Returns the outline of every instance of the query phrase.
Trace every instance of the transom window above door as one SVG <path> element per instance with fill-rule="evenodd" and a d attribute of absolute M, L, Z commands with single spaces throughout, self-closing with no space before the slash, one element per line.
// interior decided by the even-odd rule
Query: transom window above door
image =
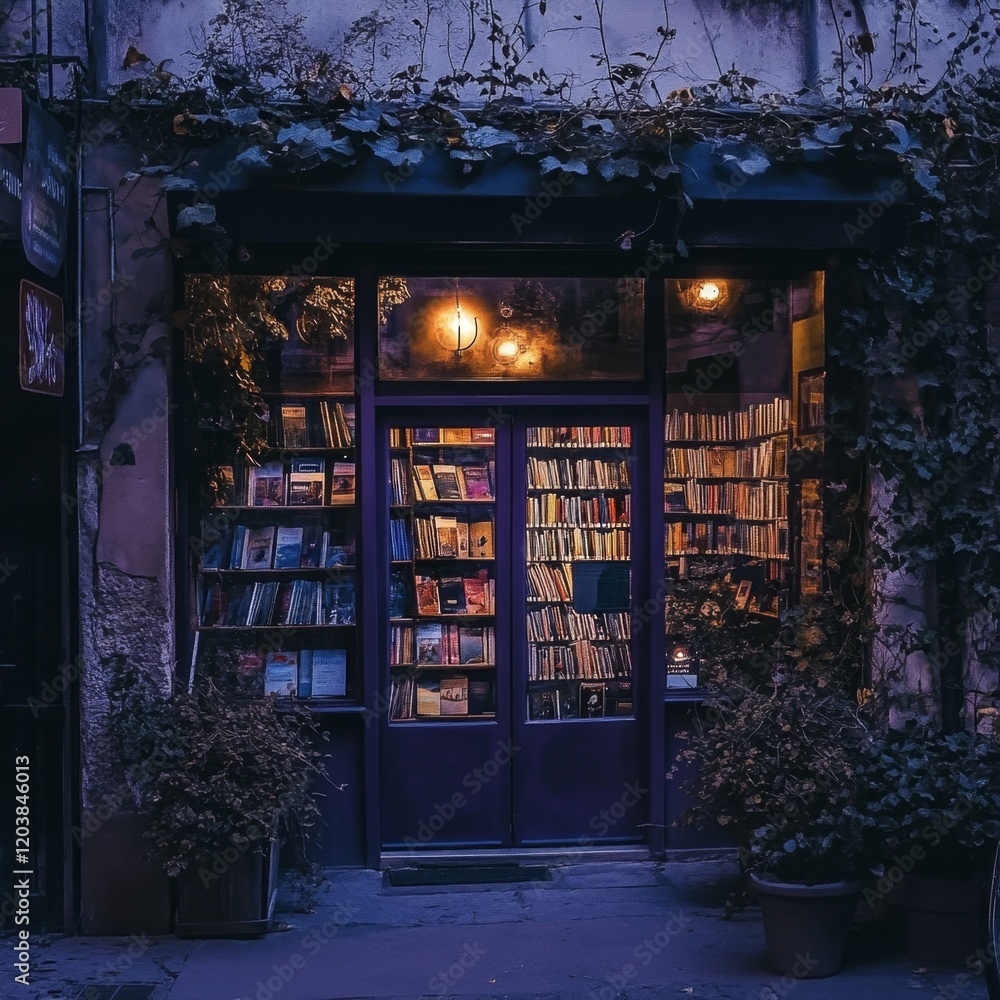
<path fill-rule="evenodd" d="M 414 277 L 386 276 L 379 278 L 379 375 L 385 380 L 595 380 L 641 380 L 644 374 L 643 305 L 644 281 L 638 278 L 494 277 Z"/>

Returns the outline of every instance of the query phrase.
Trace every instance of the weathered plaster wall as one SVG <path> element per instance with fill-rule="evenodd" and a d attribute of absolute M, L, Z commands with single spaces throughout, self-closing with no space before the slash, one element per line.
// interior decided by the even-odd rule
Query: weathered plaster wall
<path fill-rule="evenodd" d="M 677 31 L 665 44 L 647 80 L 646 96 L 652 102 L 677 89 L 717 80 L 732 67 L 759 82 L 756 93 L 794 93 L 807 85 L 834 99 L 842 80 L 849 88 L 852 78 L 879 86 L 888 78 L 899 78 L 899 44 L 914 41 L 924 77 L 934 82 L 943 71 L 948 48 L 941 40 L 952 30 L 962 34 L 976 16 L 977 5 L 960 0 L 923 0 L 914 16 L 895 21 L 895 3 L 829 4 L 808 0 L 797 6 L 782 2 L 735 3 L 718 0 L 619 0 L 605 3 L 603 40 L 593 0 L 564 0 L 548 4 L 545 15 L 539 14 L 537 0 L 388 0 L 380 5 L 352 0 L 329 5 L 289 0 L 286 11 L 304 16 L 304 35 L 312 45 L 330 52 L 381 88 L 408 65 L 423 64 L 423 76 L 431 81 L 460 66 L 474 73 L 502 54 L 490 41 L 486 18 L 491 7 L 508 29 L 519 23 L 530 51 L 520 68 L 527 75 L 544 68 L 552 79 L 569 78 L 565 99 L 580 102 L 595 94 L 605 100 L 612 97 L 606 71 L 598 64 L 606 46 L 612 64 L 643 61 L 633 53 L 655 54 L 663 38 L 656 32 L 661 25 Z M 181 75 L 189 73 L 206 24 L 223 6 L 224 0 L 103 0 L 109 34 L 106 62 L 106 82 L 116 84 L 132 74 L 123 68 L 128 47 L 134 46 L 156 63 L 167 58 L 166 68 Z M 259 30 L 288 21 L 280 3 L 262 4 Z M 522 95 L 541 100 L 541 87 L 527 86 Z M 865 26 L 874 42 L 874 52 L 865 52 Z M 464 95 L 471 101 L 478 99 L 478 85 Z"/>

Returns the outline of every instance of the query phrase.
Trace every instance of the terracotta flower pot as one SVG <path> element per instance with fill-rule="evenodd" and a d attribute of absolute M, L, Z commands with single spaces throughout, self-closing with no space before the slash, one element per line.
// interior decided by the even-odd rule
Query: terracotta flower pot
<path fill-rule="evenodd" d="M 802 884 L 771 882 L 750 873 L 749 884 L 759 898 L 766 937 L 769 965 L 773 971 L 800 979 L 823 978 L 837 973 L 842 965 L 844 949 L 854 909 L 862 889 L 862 881 L 850 881 L 808 886 Z"/>

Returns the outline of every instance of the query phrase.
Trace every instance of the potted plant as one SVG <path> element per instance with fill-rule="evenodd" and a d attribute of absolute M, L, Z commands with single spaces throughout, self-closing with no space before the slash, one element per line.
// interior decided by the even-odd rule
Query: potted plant
<path fill-rule="evenodd" d="M 964 965 L 980 946 L 979 914 L 1000 830 L 1000 744 L 993 738 L 972 733 L 933 734 L 926 720 L 917 720 L 900 729 L 890 729 L 876 741 L 871 757 L 859 767 L 863 809 L 872 822 L 876 838 L 878 881 L 864 893 L 872 908 L 885 899 L 905 912 L 905 950 L 910 960 L 925 965 L 949 964 Z"/>
<path fill-rule="evenodd" d="M 199 681 L 190 692 L 176 691 L 166 698 L 133 669 L 122 674 L 116 687 L 115 720 L 130 783 L 140 807 L 148 813 L 149 855 L 177 879 L 177 917 L 174 931 L 180 936 L 256 936 L 268 930 L 273 899 L 278 840 L 283 829 L 292 823 L 309 827 L 320 813 L 311 784 L 322 773 L 323 754 L 315 747 L 316 728 L 306 711 L 292 706 L 279 708 L 274 698 L 254 697 L 238 683 L 225 690 L 208 677 Z"/>
<path fill-rule="evenodd" d="M 699 776 L 686 787 L 698 801 L 685 818 L 697 824 L 715 820 L 740 832 L 741 854 L 750 885 L 761 902 L 769 962 L 774 971 L 802 978 L 819 978 L 839 971 L 851 915 L 862 887 L 859 876 L 866 870 L 866 818 L 857 808 L 856 765 L 866 752 L 869 737 L 855 703 L 827 681 L 790 668 L 780 670 L 771 691 L 745 691 L 741 698 L 727 697 L 716 702 L 715 725 L 697 735 L 685 755 L 699 763 Z"/>

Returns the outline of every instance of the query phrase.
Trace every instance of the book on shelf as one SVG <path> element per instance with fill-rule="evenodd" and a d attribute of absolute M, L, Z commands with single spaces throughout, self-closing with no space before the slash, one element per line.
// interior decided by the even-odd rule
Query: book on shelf
<path fill-rule="evenodd" d="M 495 682 L 486 678 L 470 677 L 468 681 L 468 714 L 473 715 L 486 715 L 495 714 L 496 709 Z"/>
<path fill-rule="evenodd" d="M 415 586 L 418 615 L 436 615 L 441 613 L 440 601 L 438 591 L 438 582 L 435 578 L 417 575 L 415 579 Z"/>
<path fill-rule="evenodd" d="M 464 582 L 462 577 L 447 577 L 440 580 L 438 586 L 441 614 L 448 614 L 463 615 L 467 613 Z"/>
<path fill-rule="evenodd" d="M 471 442 L 476 443 L 495 443 L 495 428 L 474 427 L 471 430 Z"/>
<path fill-rule="evenodd" d="M 408 492 L 409 465 L 405 458 L 393 457 L 390 460 L 390 503 L 394 505 L 406 505 L 409 501 Z M 419 492 L 415 495 L 420 498 Z"/>
<path fill-rule="evenodd" d="M 469 556 L 474 559 L 494 559 L 494 529 L 492 519 L 469 522 Z"/>
<path fill-rule="evenodd" d="M 462 583 L 466 613 L 472 615 L 484 615 L 492 613 L 491 584 L 487 570 L 480 570 L 473 576 L 463 577 Z"/>
<path fill-rule="evenodd" d="M 556 707 L 556 690 L 538 690 L 528 692 L 529 706 L 529 720 L 548 720 L 557 718 Z"/>
<path fill-rule="evenodd" d="M 335 462 L 332 469 L 330 499 L 331 505 L 340 505 L 353 504 L 355 500 L 355 462 Z"/>
<path fill-rule="evenodd" d="M 299 569 L 301 562 L 304 530 L 302 526 L 282 526 L 277 527 L 275 544 L 274 569 Z"/>
<path fill-rule="evenodd" d="M 463 498 L 459 483 L 456 465 L 432 465 L 431 469 L 435 489 L 440 500 L 458 500 Z"/>
<path fill-rule="evenodd" d="M 326 623 L 333 625 L 354 625 L 356 620 L 356 600 L 355 589 L 353 580 L 333 583 L 326 583 L 324 591 L 324 603 L 326 615 Z"/>
<path fill-rule="evenodd" d="M 416 651 L 416 664 L 440 665 L 447 662 L 443 639 L 442 625 L 434 623 L 426 623 L 417 626 L 414 632 Z"/>
<path fill-rule="evenodd" d="M 442 429 L 442 439 L 445 444 L 453 444 L 470 443 L 472 440 L 472 429 L 468 427 L 447 427 Z"/>
<path fill-rule="evenodd" d="M 413 590 L 411 581 L 407 573 L 395 569 L 390 573 L 389 590 L 389 619 L 407 618 L 413 613 Z"/>
<path fill-rule="evenodd" d="M 343 649 L 324 649 L 300 651 L 300 696 L 305 697 L 341 697 L 346 695 L 347 671 L 347 651 Z"/>
<path fill-rule="evenodd" d="M 476 500 L 483 499 L 493 499 L 487 464 L 462 464 L 455 466 L 462 499 Z"/>
<path fill-rule="evenodd" d="M 413 542 L 411 528 L 409 519 L 405 517 L 391 517 L 390 522 L 390 558 L 394 561 L 409 561 L 413 559 Z"/>
<path fill-rule="evenodd" d="M 440 679 L 427 677 L 418 679 L 416 683 L 417 709 L 417 716 L 441 716 L 441 702 Z"/>
<path fill-rule="evenodd" d="M 308 447 L 309 441 L 306 408 L 303 404 L 280 404 L 279 410 L 280 420 L 280 434 L 278 443 L 281 447 L 293 450 Z"/>
<path fill-rule="evenodd" d="M 469 678 L 465 676 L 457 676 L 455 677 L 442 677 L 439 684 L 440 704 L 440 712 L 441 716 L 450 715 L 469 715 Z"/>
<path fill-rule="evenodd" d="M 354 565 L 355 555 L 355 548 L 353 544 L 328 544 L 324 561 L 324 568 L 331 569 L 341 567 L 349 567 Z"/>
<path fill-rule="evenodd" d="M 438 500 L 438 495 L 430 465 L 422 464 L 414 464 L 413 471 L 415 494 L 418 499 L 429 501 Z"/>
<path fill-rule="evenodd" d="M 232 506 L 238 503 L 234 466 L 228 465 L 218 467 L 216 481 L 216 493 L 214 506 Z"/>
<path fill-rule="evenodd" d="M 440 430 L 437 428 L 413 428 L 411 431 L 412 439 L 414 444 L 427 443 L 437 443 L 441 440 L 440 435 Z"/>
<path fill-rule="evenodd" d="M 280 462 L 269 462 L 261 466 L 251 467 L 248 476 L 248 491 L 249 505 L 256 507 L 285 506 L 285 480 L 283 467 Z"/>
<path fill-rule="evenodd" d="M 473 664 L 484 664 L 488 662 L 486 655 L 485 630 L 473 628 L 461 627 L 458 632 L 459 640 L 459 663 L 468 665 Z M 492 629 L 488 629 L 490 635 L 492 635 Z"/>
<path fill-rule="evenodd" d="M 242 568 L 249 570 L 267 570 L 271 568 L 274 548 L 276 530 L 274 526 L 252 528 L 248 532 L 244 553 Z"/>
<path fill-rule="evenodd" d="M 596 718 L 604 716 L 605 694 L 604 684 L 583 682 L 580 686 L 579 695 L 579 718 Z"/>
<path fill-rule="evenodd" d="M 318 506 L 323 504 L 325 481 L 325 460 L 321 458 L 292 458 L 289 477 L 288 506 Z"/>
<path fill-rule="evenodd" d="M 320 415 L 326 447 L 334 448 L 346 448 L 353 447 L 355 440 L 355 403 L 334 402 L 323 399 L 320 403 Z"/>
<path fill-rule="evenodd" d="M 434 516 L 434 523 L 437 546 L 437 555 L 442 558 L 457 558 L 459 554 L 457 518 L 448 516 Z"/>
<path fill-rule="evenodd" d="M 275 651 L 267 654 L 265 659 L 264 690 L 265 695 L 274 694 L 280 697 L 288 697 L 295 696 L 298 690 L 298 653 L 293 651 Z"/>
<path fill-rule="evenodd" d="M 737 609 L 744 610 L 747 608 L 751 595 L 752 589 L 752 581 L 748 580 L 744 580 L 739 583 L 734 602 Z"/>
<path fill-rule="evenodd" d="M 237 655 L 237 670 L 239 675 L 246 676 L 258 673 L 262 668 L 264 660 L 263 654 L 257 650 L 241 650 Z"/>
<path fill-rule="evenodd" d="M 631 680 L 621 680 L 617 682 L 615 690 L 615 714 L 619 716 L 630 716 L 634 714 L 634 708 L 632 682 Z"/>

